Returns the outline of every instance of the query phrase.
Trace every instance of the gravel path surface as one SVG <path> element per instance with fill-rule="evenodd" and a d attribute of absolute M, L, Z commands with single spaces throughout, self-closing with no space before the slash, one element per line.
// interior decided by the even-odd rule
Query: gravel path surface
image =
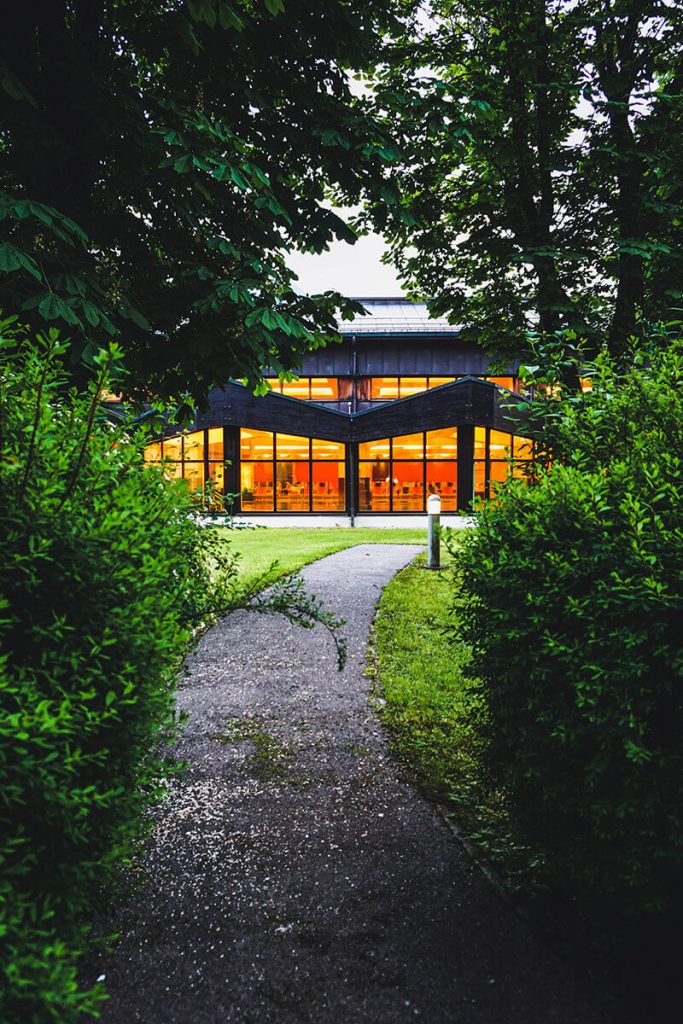
<path fill-rule="evenodd" d="M 333 644 L 323 630 L 303 631 L 277 619 L 240 612 L 227 617 L 204 637 L 179 692 L 179 705 L 191 714 L 179 752 L 191 765 L 159 812 L 152 847 L 143 868 L 149 884 L 117 909 L 118 946 L 94 964 L 93 977 L 103 973 L 111 996 L 103 1011 L 104 1024 L 406 1024 L 417 1020 L 435 1024 L 593 1024 L 603 1018 L 589 1008 L 571 974 L 544 950 L 465 858 L 439 816 L 403 777 L 388 755 L 379 722 L 367 703 L 368 681 L 363 674 L 370 624 L 381 589 L 420 549 L 405 545 L 368 545 L 340 551 L 303 570 L 310 589 L 347 620 L 349 662 L 338 674 Z"/>

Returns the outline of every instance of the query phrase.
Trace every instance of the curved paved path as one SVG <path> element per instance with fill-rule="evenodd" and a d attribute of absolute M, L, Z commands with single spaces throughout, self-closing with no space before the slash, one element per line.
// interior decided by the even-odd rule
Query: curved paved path
<path fill-rule="evenodd" d="M 159 812 L 152 849 L 143 869 L 150 883 L 118 909 L 116 925 L 123 935 L 114 953 L 96 962 L 95 973 L 104 973 L 111 996 L 101 1018 L 108 1024 L 402 1024 L 593 1024 L 601 1018 L 588 1008 L 568 971 L 543 949 L 464 858 L 448 829 L 389 759 L 378 721 L 367 705 L 368 682 L 363 673 L 370 623 L 382 586 L 420 550 L 410 545 L 357 546 L 326 558 L 304 570 L 307 585 L 348 621 L 349 661 L 344 673 L 337 673 L 333 646 L 323 630 L 303 631 L 271 617 L 235 612 L 204 636 L 180 690 L 179 703 L 191 715 L 180 751 L 191 767 Z"/>

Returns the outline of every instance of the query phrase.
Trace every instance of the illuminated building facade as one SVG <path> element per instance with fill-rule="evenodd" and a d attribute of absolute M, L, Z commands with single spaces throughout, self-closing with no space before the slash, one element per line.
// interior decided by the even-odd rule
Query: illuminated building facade
<path fill-rule="evenodd" d="M 167 459 L 169 471 L 188 480 L 197 489 L 212 481 L 217 505 L 226 502 L 234 513 L 256 520 L 273 516 L 323 516 L 331 519 L 424 514 L 429 494 L 440 494 L 444 514 L 470 511 L 475 497 L 490 498 L 496 483 L 510 472 L 522 473 L 531 453 L 513 398 L 518 385 L 515 364 L 499 377 L 487 374 L 489 358 L 478 345 L 460 338 L 459 328 L 428 316 L 425 305 L 402 299 L 360 299 L 369 314 L 340 324 L 342 342 L 307 354 L 298 381 L 284 382 L 266 375 L 273 390 L 260 397 L 234 381 L 211 393 L 209 409 L 198 417 L 195 428 L 184 436 L 168 436 L 148 445 L 148 460 Z"/>

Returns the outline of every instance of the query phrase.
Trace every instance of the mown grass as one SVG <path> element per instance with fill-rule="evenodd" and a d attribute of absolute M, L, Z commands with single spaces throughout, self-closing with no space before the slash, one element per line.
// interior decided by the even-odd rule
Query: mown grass
<path fill-rule="evenodd" d="M 425 571 L 426 556 L 422 556 L 396 576 L 383 592 L 374 624 L 374 647 L 372 673 L 375 677 L 377 706 L 389 732 L 392 751 L 405 765 L 413 778 L 429 796 L 446 805 L 464 835 L 475 843 L 486 858 L 497 863 L 511 887 L 516 887 L 515 877 L 520 869 L 528 869 L 527 852 L 511 839 L 504 800 L 487 786 L 481 765 L 480 748 L 473 717 L 478 697 L 473 683 L 464 672 L 470 660 L 470 651 L 457 635 L 457 613 L 453 610 L 455 561 L 448 555 L 440 571 Z"/>
<path fill-rule="evenodd" d="M 276 528 L 230 529 L 215 527 L 216 531 L 234 553 L 240 556 L 240 574 L 247 580 L 259 578 L 276 560 L 277 565 L 269 577 L 270 583 L 314 561 L 348 547 L 359 544 L 398 543 L 426 544 L 426 530 L 415 529 L 329 528 L 310 529 L 300 528 Z"/>

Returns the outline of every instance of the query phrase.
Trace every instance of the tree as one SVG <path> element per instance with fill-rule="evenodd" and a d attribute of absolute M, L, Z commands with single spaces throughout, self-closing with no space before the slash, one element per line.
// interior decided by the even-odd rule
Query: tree
<path fill-rule="evenodd" d="M 113 338 L 124 348 L 132 394 L 172 397 L 189 390 L 199 400 L 212 385 L 240 375 L 257 382 L 264 363 L 281 370 L 296 367 L 303 351 L 322 343 L 335 331 L 334 312 L 354 309 L 335 292 L 309 298 L 295 293 L 284 254 L 291 247 L 320 252 L 335 237 L 353 241 L 356 233 L 322 203 L 331 188 L 358 203 L 396 154 L 360 99 L 353 100 L 345 67 L 363 69 L 373 64 L 382 32 L 396 29 L 399 0 L 231 0 L 27 0 L 6 11 L 0 43 L 1 124 L 0 135 L 0 307 L 40 329 L 47 323 L 69 330 L 77 356 L 86 358 Z"/>
<path fill-rule="evenodd" d="M 678 3 L 630 0 L 433 0 L 415 38 L 406 33 L 394 42 L 376 83 L 376 108 L 397 131 L 406 155 L 393 177 L 402 197 L 399 207 L 370 206 L 369 217 L 389 235 L 393 257 L 411 287 L 432 297 L 434 310 L 451 315 L 491 348 L 519 352 L 529 328 L 548 334 L 567 328 L 587 340 L 590 351 L 605 343 L 619 355 L 646 320 L 676 318 L 683 294 L 683 189 L 681 139 L 683 112 L 683 11 Z"/>

